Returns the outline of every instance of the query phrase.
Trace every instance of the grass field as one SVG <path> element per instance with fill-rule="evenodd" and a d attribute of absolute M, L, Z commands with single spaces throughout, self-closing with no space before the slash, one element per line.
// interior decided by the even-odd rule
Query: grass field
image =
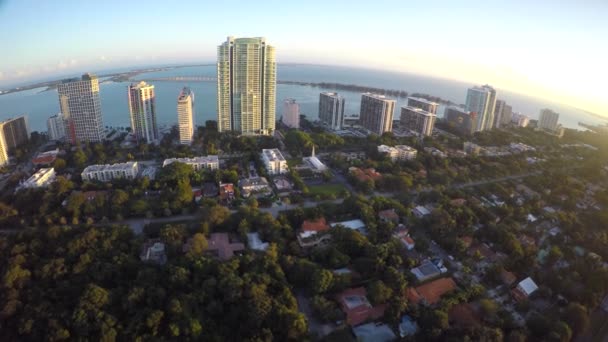
<path fill-rule="evenodd" d="M 293 158 L 291 159 L 287 159 L 287 163 L 289 167 L 293 167 L 298 166 L 302 164 L 302 159 L 298 158 Z"/>
<path fill-rule="evenodd" d="M 341 184 L 329 184 L 327 185 L 319 185 L 309 186 L 308 188 L 309 190 L 309 194 L 313 196 L 319 195 L 320 196 L 337 195 L 341 192 L 347 189 Z"/>

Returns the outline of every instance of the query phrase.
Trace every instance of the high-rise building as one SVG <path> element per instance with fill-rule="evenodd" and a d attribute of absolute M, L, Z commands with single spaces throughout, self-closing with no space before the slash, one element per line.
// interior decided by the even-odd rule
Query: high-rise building
<path fill-rule="evenodd" d="M 427 111 L 423 109 L 409 106 L 401 107 L 400 126 L 413 132 L 420 136 L 431 136 L 432 134 L 436 118 L 436 114 Z"/>
<path fill-rule="evenodd" d="M 338 93 L 332 92 L 324 92 L 320 93 L 319 104 L 319 120 L 333 130 L 341 130 L 343 126 L 344 118 L 345 101 L 344 97 L 338 95 Z"/>
<path fill-rule="evenodd" d="M 59 113 L 47 119 L 47 133 L 50 141 L 57 141 L 65 139 L 66 135 L 65 128 L 66 126 L 63 114 Z"/>
<path fill-rule="evenodd" d="M 367 93 L 362 94 L 360 112 L 360 125 L 375 134 L 382 135 L 383 133 L 392 131 L 393 116 L 395 104 L 395 100 L 389 99 L 382 95 Z"/>
<path fill-rule="evenodd" d="M 490 85 L 483 85 L 485 86 L 469 88 L 467 93 L 466 104 L 466 109 L 470 112 L 477 113 L 477 121 L 475 131 L 481 131 L 493 129 L 494 119 L 494 112 L 496 104 L 496 91 Z"/>
<path fill-rule="evenodd" d="M 512 106 L 509 105 L 505 103 L 505 104 L 502 110 L 500 126 L 505 126 L 510 124 L 512 120 L 512 114 L 513 116 L 512 110 Z"/>
<path fill-rule="evenodd" d="M 539 118 L 538 127 L 555 133 L 558 129 L 559 113 L 554 112 L 550 109 L 541 109 Z"/>
<path fill-rule="evenodd" d="M 228 37 L 227 41 L 218 47 L 217 74 L 218 128 L 219 132 L 230 131 L 235 131 L 245 135 L 269 135 L 274 131 L 276 118 L 275 112 L 276 100 L 276 70 L 275 51 L 274 47 L 267 44 L 265 38 L 240 38 Z"/>
<path fill-rule="evenodd" d="M 152 143 L 158 140 L 159 138 L 156 115 L 156 109 L 154 85 L 150 85 L 143 81 L 142 81 L 137 84 L 131 84 L 128 88 L 128 100 L 131 119 L 131 125 L 132 131 L 138 142 Z"/>
<path fill-rule="evenodd" d="M 447 121 L 447 125 L 453 129 L 461 134 L 466 135 L 471 135 L 475 131 L 476 119 L 476 113 L 471 113 L 461 108 L 453 106 L 445 107 L 444 116 L 445 120 Z"/>
<path fill-rule="evenodd" d="M 519 113 L 513 113 L 512 116 L 512 123 L 519 127 L 527 127 L 530 121 L 530 118 L 527 116 L 523 114 Z"/>
<path fill-rule="evenodd" d="M 410 107 L 419 108 L 425 111 L 436 115 L 439 104 L 422 98 L 410 97 L 408 97 L 408 101 L 407 105 Z"/>
<path fill-rule="evenodd" d="M 4 138 L 4 136 L 1 131 L 0 134 L 0 167 L 5 165 L 8 164 L 9 160 L 8 154 L 7 151 L 6 144 Z"/>
<path fill-rule="evenodd" d="M 291 128 L 299 128 L 300 118 L 299 104 L 297 104 L 295 99 L 290 98 L 284 100 L 283 104 L 282 123 Z"/>
<path fill-rule="evenodd" d="M 79 79 L 75 78 L 62 81 L 58 86 L 58 92 L 61 112 L 66 120 L 66 135 L 71 143 L 83 142 L 87 141 L 92 142 L 101 142 L 104 138 L 104 133 L 100 100 L 98 79 L 95 75 L 89 74 L 85 74 Z"/>
<path fill-rule="evenodd" d="M 0 122 L 0 126 L 3 134 L 5 143 L 5 147 L 8 153 L 12 152 L 18 147 L 22 145 L 27 143 L 29 139 L 29 134 L 27 120 L 25 116 L 21 116 L 16 118 L 11 118 Z"/>
<path fill-rule="evenodd" d="M 177 104 L 177 108 L 179 132 L 179 136 L 180 144 L 189 145 L 193 142 L 194 124 L 194 94 L 189 87 L 184 87 L 180 93 L 178 97 Z"/>
<path fill-rule="evenodd" d="M 500 128 L 502 123 L 502 119 L 506 103 L 504 100 L 496 100 L 495 108 L 494 113 L 493 127 L 496 128 Z"/>

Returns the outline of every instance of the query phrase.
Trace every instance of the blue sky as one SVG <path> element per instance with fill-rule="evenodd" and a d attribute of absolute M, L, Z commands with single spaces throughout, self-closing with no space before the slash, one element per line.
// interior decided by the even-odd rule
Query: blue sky
<path fill-rule="evenodd" d="M 501 88 L 548 98 L 608 116 L 608 97 L 604 83 L 608 78 L 608 0 L 554 1 L 537 0 L 483 1 L 426 0 L 326 1 L 172 1 L 0 0 L 0 86 L 33 79 L 122 67 L 170 63 L 201 63 L 214 61 L 217 46 L 228 36 L 265 36 L 277 49 L 277 62 L 298 62 L 360 66 L 418 73 L 476 83 L 490 83 Z"/>

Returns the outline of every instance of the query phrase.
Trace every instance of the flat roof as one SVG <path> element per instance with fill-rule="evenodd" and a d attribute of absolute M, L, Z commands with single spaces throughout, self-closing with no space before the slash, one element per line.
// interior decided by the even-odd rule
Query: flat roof
<path fill-rule="evenodd" d="M 263 148 L 262 153 L 267 157 L 265 158 L 271 161 L 285 161 L 285 159 L 280 151 L 281 150 L 274 148 L 276 149 L 264 149 Z"/>
<path fill-rule="evenodd" d="M 206 156 L 202 156 L 191 158 L 171 158 L 165 159 L 163 163 L 163 167 L 170 164 L 174 162 L 179 162 L 187 164 L 200 164 L 215 163 L 219 163 L 219 159 L 217 155 L 210 155 Z"/>
<path fill-rule="evenodd" d="M 135 167 L 138 163 L 135 161 L 130 161 L 130 162 L 111 164 L 100 164 L 90 165 L 86 167 L 83 171 L 83 173 L 87 172 L 108 171 L 114 171 L 128 169 Z"/>
<path fill-rule="evenodd" d="M 533 281 L 531 277 L 527 277 L 527 278 L 521 281 L 518 285 L 525 293 L 527 295 L 529 295 L 536 291 L 538 288 L 537 284 Z"/>
<path fill-rule="evenodd" d="M 403 109 L 411 111 L 421 115 L 428 116 L 436 116 L 436 114 L 431 113 L 420 108 L 409 106 L 402 106 L 401 108 L 403 111 Z"/>
<path fill-rule="evenodd" d="M 408 100 L 411 99 L 415 101 L 421 102 L 433 105 L 439 105 L 438 103 L 431 101 L 428 100 L 423 98 L 415 97 L 408 97 Z"/>

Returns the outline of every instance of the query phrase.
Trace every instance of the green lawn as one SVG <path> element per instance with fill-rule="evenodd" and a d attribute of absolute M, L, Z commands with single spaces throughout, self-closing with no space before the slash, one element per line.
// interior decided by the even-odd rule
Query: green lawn
<path fill-rule="evenodd" d="M 336 196 L 341 192 L 347 189 L 341 184 L 329 184 L 325 185 L 319 185 L 309 186 L 308 188 L 309 190 L 309 194 L 313 196 L 319 195 L 321 196 L 336 195 Z"/>
<path fill-rule="evenodd" d="M 290 168 L 296 166 L 298 166 L 302 164 L 302 159 L 300 158 L 293 158 L 291 159 L 287 159 L 287 163 Z"/>

